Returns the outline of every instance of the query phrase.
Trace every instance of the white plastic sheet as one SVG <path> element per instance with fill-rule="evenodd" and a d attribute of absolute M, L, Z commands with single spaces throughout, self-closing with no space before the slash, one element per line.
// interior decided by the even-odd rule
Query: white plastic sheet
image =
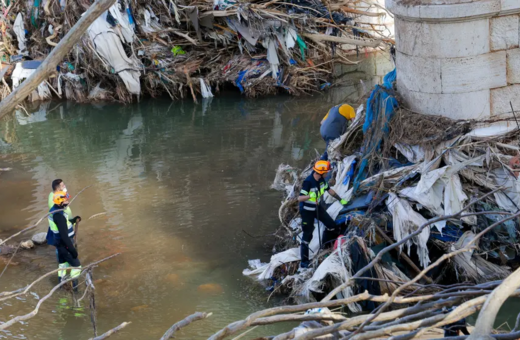
<path fill-rule="evenodd" d="M 322 288 L 325 282 L 325 279 L 328 275 L 334 283 L 334 286 L 339 286 L 351 278 L 351 274 L 350 257 L 344 246 L 337 249 L 323 261 L 313 274 L 313 276 L 303 284 L 302 290 L 302 294 L 310 299 L 310 291 L 321 293 L 323 292 Z M 355 313 L 358 313 L 362 311 L 361 307 L 356 303 L 352 303 L 347 305 L 351 311 Z M 353 291 L 351 287 L 349 287 L 342 292 L 345 298 L 353 295 Z"/>
<path fill-rule="evenodd" d="M 25 44 L 26 40 L 25 35 L 25 31 L 23 17 L 21 13 L 18 13 L 18 14 L 13 25 L 13 30 L 17 36 L 19 52 L 21 54 L 25 52 L 26 46 Z"/>
<path fill-rule="evenodd" d="M 430 211 L 434 214 L 440 216 L 444 216 L 444 210 L 442 206 L 443 202 L 443 193 L 444 187 L 443 182 L 437 181 L 427 190 L 420 193 L 416 191 L 417 187 L 415 186 L 404 188 L 398 193 L 420 204 Z"/>
<path fill-rule="evenodd" d="M 159 19 L 150 7 L 147 8 L 149 9 L 145 9 L 139 13 L 143 16 L 144 20 L 144 25 L 140 25 L 140 29 L 141 29 L 146 33 L 151 33 L 159 31 L 163 29 L 163 28 L 160 24 Z"/>
<path fill-rule="evenodd" d="M 349 189 L 350 179 L 345 180 L 354 160 L 356 159 L 356 156 L 346 156 L 341 163 L 338 163 L 338 169 L 335 180 L 335 185 L 331 187 L 341 198 L 345 197 Z M 334 202 L 336 199 L 331 196 L 327 192 L 324 196 L 325 203 L 329 204 Z"/>
<path fill-rule="evenodd" d="M 327 210 L 327 212 L 334 221 L 337 217 L 339 213 L 343 208 L 343 206 L 340 201 L 335 201 Z M 342 198 L 348 201 L 350 201 L 351 198 L 353 193 L 353 188 L 352 188 L 347 191 L 347 192 Z"/>
<path fill-rule="evenodd" d="M 126 42 L 131 43 L 134 41 L 135 34 L 126 11 L 122 12 L 119 2 L 117 2 L 109 8 L 110 13 L 117 21 L 120 26 L 122 34 Z"/>
<path fill-rule="evenodd" d="M 287 49 L 290 49 L 294 47 L 296 43 L 297 39 L 297 34 L 296 30 L 292 27 L 290 27 L 286 30 L 285 35 L 285 42 Z"/>
<path fill-rule="evenodd" d="M 260 281 L 270 279 L 277 267 L 287 263 L 301 260 L 300 251 L 300 247 L 296 248 L 292 248 L 280 253 L 278 253 L 272 256 L 269 263 L 265 264 L 260 267 L 255 267 L 243 270 L 243 275 L 253 277 Z M 315 227 L 313 233 L 313 237 L 309 245 L 309 258 L 312 260 L 320 247 L 320 237 L 317 235 L 320 231 L 323 235 L 324 226 L 321 222 L 315 221 Z M 300 233 L 297 238 L 298 242 L 301 242 L 302 233 Z"/>
<path fill-rule="evenodd" d="M 11 77 L 13 84 L 13 89 L 17 88 L 23 80 L 28 78 L 37 70 L 33 69 L 26 69 L 22 67 L 23 63 L 19 61 L 16 65 Z M 32 100 L 45 100 L 51 98 L 52 94 L 49 88 L 45 82 L 43 82 L 38 85 L 37 89 L 32 92 L 31 97 Z"/>
<path fill-rule="evenodd" d="M 495 137 L 503 135 L 513 131 L 518 128 L 515 122 L 497 122 L 492 124 L 487 124 L 483 126 L 476 128 L 466 135 L 474 138 L 482 138 Z"/>
<path fill-rule="evenodd" d="M 423 161 L 425 158 L 426 153 L 423 147 L 415 145 L 411 146 L 406 144 L 398 143 L 397 143 L 393 146 L 398 150 L 406 157 L 409 162 L 416 163 Z"/>
<path fill-rule="evenodd" d="M 394 193 L 390 193 L 386 203 L 389 210 L 393 217 L 393 229 L 394 239 L 398 242 L 416 230 L 427 221 L 423 216 L 413 210 L 408 201 L 397 197 Z M 427 244 L 430 234 L 430 228 L 426 226 L 419 235 L 405 243 L 408 249 L 408 254 L 410 254 L 410 250 L 413 242 L 417 247 L 417 253 L 420 263 L 423 268 L 427 266 L 430 262 Z M 402 251 L 403 246 L 399 247 Z"/>
<path fill-rule="evenodd" d="M 203 78 L 199 78 L 200 81 L 201 93 L 204 99 L 205 98 L 209 98 L 213 97 L 213 95 L 211 91 L 211 87 L 206 84 Z"/>
<path fill-rule="evenodd" d="M 276 42 L 274 39 L 270 38 L 266 38 L 263 42 L 263 46 L 267 49 L 267 59 L 271 65 L 272 75 L 273 78 L 276 79 L 278 75 L 279 67 L 280 64 L 278 56 L 276 49 Z"/>
<path fill-rule="evenodd" d="M 231 25 L 230 26 L 234 27 L 236 31 L 238 31 L 243 38 L 253 46 L 255 46 L 260 36 L 260 32 L 249 27 L 234 19 L 231 19 L 229 23 Z"/>
<path fill-rule="evenodd" d="M 88 29 L 88 33 L 95 47 L 97 53 L 106 60 L 123 81 L 129 92 L 133 94 L 139 95 L 141 91 L 139 78 L 140 74 L 137 62 L 135 60 L 128 58 L 123 48 L 120 38 L 103 18 L 104 17 L 100 17 L 94 21 Z"/>
<path fill-rule="evenodd" d="M 508 172 L 501 168 L 498 168 L 492 171 L 497 185 L 504 187 L 503 191 L 496 192 L 494 195 L 497 203 L 500 208 L 507 211 L 514 213 L 518 212 L 518 208 L 520 208 L 520 180 Z"/>

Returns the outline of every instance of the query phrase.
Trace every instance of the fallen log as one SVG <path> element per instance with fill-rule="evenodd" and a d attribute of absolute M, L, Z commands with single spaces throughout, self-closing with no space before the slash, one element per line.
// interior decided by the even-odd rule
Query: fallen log
<path fill-rule="evenodd" d="M 81 18 L 62 39 L 32 75 L 28 78 L 2 101 L 0 103 L 0 118 L 14 110 L 17 105 L 27 98 L 34 89 L 54 72 L 57 66 L 77 42 L 93 22 L 104 12 L 115 3 L 116 0 L 97 0 L 89 8 Z"/>

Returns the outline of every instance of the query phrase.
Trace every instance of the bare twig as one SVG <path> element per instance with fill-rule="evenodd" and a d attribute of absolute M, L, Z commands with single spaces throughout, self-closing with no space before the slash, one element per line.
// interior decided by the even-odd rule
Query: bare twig
<path fill-rule="evenodd" d="M 110 330 L 99 336 L 94 338 L 90 338 L 89 340 L 102 340 L 107 338 L 117 332 L 121 330 L 130 324 L 132 323 L 130 322 L 123 322 L 123 323 L 116 327 Z"/>
<path fill-rule="evenodd" d="M 176 331 L 177 331 L 182 328 L 187 326 L 193 322 L 200 320 L 205 319 L 211 316 L 212 314 L 213 313 L 209 313 L 197 312 L 193 314 L 176 323 L 167 330 L 160 340 L 166 340 L 172 338 Z"/>
<path fill-rule="evenodd" d="M 56 273 L 62 269 L 58 268 L 47 273 L 41 276 L 27 286 L 23 288 L 18 289 L 14 291 L 0 293 L 0 301 L 2 301 L 13 298 L 19 296 L 27 294 L 32 287 L 47 277 L 51 275 Z M 82 272 L 97 265 L 102 262 L 104 262 L 117 256 L 122 253 L 117 253 L 112 255 L 98 261 L 92 263 L 84 267 L 77 269 L 82 269 Z M 75 267 L 70 267 L 73 268 Z"/>
<path fill-rule="evenodd" d="M 38 312 L 41 305 L 49 298 L 54 294 L 54 292 L 67 283 L 75 279 L 76 278 L 70 278 L 62 281 L 52 289 L 49 293 L 39 300 L 35 308 L 31 312 L 24 315 L 17 316 L 1 324 L 0 325 L 0 331 L 4 330 L 18 322 L 27 320 L 34 317 Z M 27 293 L 32 286 L 46 277 L 51 274 L 56 272 L 62 269 L 57 269 L 42 276 L 38 279 L 25 288 L 22 293 L 17 293 L 6 298 L 10 298 Z M 82 268 L 80 267 L 70 267 L 73 269 L 81 269 L 83 273 L 90 268 L 100 263 L 119 255 L 119 253 L 105 258 L 101 260 L 97 261 Z M 2 300 L 7 299 L 3 298 Z"/>

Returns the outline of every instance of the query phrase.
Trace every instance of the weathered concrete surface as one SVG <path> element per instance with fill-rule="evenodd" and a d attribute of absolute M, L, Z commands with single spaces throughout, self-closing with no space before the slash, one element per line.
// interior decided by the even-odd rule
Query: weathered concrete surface
<path fill-rule="evenodd" d="M 490 21 L 490 28 L 491 48 L 493 51 L 509 49 L 515 48 L 519 46 L 519 19 L 518 15 L 510 15 L 501 17 L 493 18 Z"/>
<path fill-rule="evenodd" d="M 451 58 L 475 56 L 490 52 L 490 40 L 482 38 L 489 36 L 489 31 L 490 27 L 488 19 L 476 20 L 470 28 L 466 24 L 457 22 L 451 23 L 447 23 L 442 25 L 425 22 L 419 22 L 396 20 L 395 25 L 395 29 L 396 43 L 398 50 L 405 54 L 421 57 L 430 58 Z"/>
<path fill-rule="evenodd" d="M 511 102 L 515 110 L 520 109 L 520 85 L 512 85 L 500 88 L 492 89 L 491 92 L 491 97 L 490 99 L 492 116 L 496 116 L 511 115 L 511 109 L 510 102 Z"/>
<path fill-rule="evenodd" d="M 507 51 L 507 84 L 520 84 L 520 48 Z"/>
<path fill-rule="evenodd" d="M 510 113 L 509 101 L 520 109 L 520 76 L 520 0 L 417 0 L 406 5 L 397 0 L 386 0 L 386 6 L 395 16 L 397 59 L 397 86 L 407 105 L 415 111 L 458 118 L 486 118 Z"/>
<path fill-rule="evenodd" d="M 426 58 L 411 56 L 398 52 L 396 54 L 396 63 L 400 66 L 402 70 L 399 74 L 399 80 L 408 90 L 430 93 L 441 93 L 442 89 L 441 84 L 441 60 L 439 59 Z"/>
<path fill-rule="evenodd" d="M 442 93 L 464 93 L 499 87 L 507 85 L 506 74 L 506 51 L 500 51 L 467 58 L 450 58 L 442 60 L 441 74 L 442 82 Z"/>
<path fill-rule="evenodd" d="M 414 111 L 428 114 L 445 116 L 460 119 L 486 119 L 490 117 L 490 91 L 486 90 L 464 93 L 445 94 L 427 93 L 412 91 L 403 86 L 398 84 L 398 89 L 408 107 Z"/>

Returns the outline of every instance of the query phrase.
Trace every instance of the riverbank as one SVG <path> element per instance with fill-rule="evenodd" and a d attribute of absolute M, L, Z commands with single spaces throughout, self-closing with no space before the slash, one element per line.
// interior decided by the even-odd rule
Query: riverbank
<path fill-rule="evenodd" d="M 337 64 L 355 65 L 348 53 L 358 54 L 382 48 L 392 43 L 393 28 L 389 29 L 385 11 L 375 4 L 360 6 L 356 1 L 334 1 L 326 6 L 309 2 L 289 2 L 281 4 L 266 1 L 243 3 L 233 1 L 193 2 L 186 6 L 155 0 L 146 2 L 136 1 L 128 2 L 118 1 L 89 27 L 86 34 L 59 65 L 55 73 L 32 93 L 29 100 L 42 100 L 57 97 L 79 102 L 112 101 L 127 103 L 135 101 L 144 96 L 156 97 L 163 94 L 176 100 L 190 97 L 196 102 L 200 96 L 207 99 L 227 87 L 237 87 L 245 96 L 254 97 L 281 92 L 296 95 L 314 93 L 335 86 L 334 70 Z M 41 62 L 74 25 L 89 6 L 88 2 L 49 1 L 45 2 L 18 2 L 2 7 L 5 13 L 4 47 L 0 52 L 2 64 L 1 74 L 4 81 L 0 87 L 0 99 L 4 98 L 37 68 Z"/>

